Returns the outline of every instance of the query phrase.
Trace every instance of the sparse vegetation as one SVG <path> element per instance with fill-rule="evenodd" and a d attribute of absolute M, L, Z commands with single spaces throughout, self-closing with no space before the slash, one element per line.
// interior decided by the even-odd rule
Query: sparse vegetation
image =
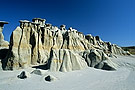
<path fill-rule="evenodd" d="M 128 51 L 132 54 L 135 55 L 135 46 L 131 46 L 129 47 L 122 47 L 122 49 L 126 50 L 124 51 Z"/>

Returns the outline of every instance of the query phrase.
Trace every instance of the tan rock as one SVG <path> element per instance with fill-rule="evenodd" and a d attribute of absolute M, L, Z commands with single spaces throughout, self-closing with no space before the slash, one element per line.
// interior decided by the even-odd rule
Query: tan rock
<path fill-rule="evenodd" d="M 49 61 L 49 67 L 51 71 L 60 71 L 65 72 L 74 70 L 78 70 L 88 67 L 87 64 L 83 58 L 73 51 L 66 49 L 61 49 L 57 50 L 53 50 L 51 51 L 51 55 Z"/>
<path fill-rule="evenodd" d="M 77 31 L 77 30 L 70 27 L 67 31 L 65 25 L 62 25 L 59 30 L 59 28 L 55 26 L 52 26 L 52 24 L 45 24 L 45 20 L 40 18 L 36 18 L 32 20 L 34 22 L 32 22 L 25 20 L 21 20 L 20 22 L 20 26 L 17 27 L 12 33 L 10 40 L 9 51 L 5 59 L 4 60 L 4 69 L 16 69 L 29 67 L 31 65 L 43 65 L 48 66 L 51 71 L 61 71 L 65 72 L 69 71 L 82 69 L 88 67 L 88 66 L 103 69 L 105 69 L 105 67 L 110 67 L 110 69 L 113 69 L 113 65 L 110 60 L 109 62 L 109 57 L 107 56 L 114 55 L 124 55 L 128 54 L 122 49 L 118 46 L 113 44 L 104 42 L 97 36 L 95 37 L 91 35 L 86 35 L 86 36 L 82 33 Z M 4 42 L 3 41 L 4 38 L 2 33 L 0 33 L 0 42 Z M 0 45 L 6 46 L 7 44 L 5 41 L 4 44 L 0 43 Z"/>

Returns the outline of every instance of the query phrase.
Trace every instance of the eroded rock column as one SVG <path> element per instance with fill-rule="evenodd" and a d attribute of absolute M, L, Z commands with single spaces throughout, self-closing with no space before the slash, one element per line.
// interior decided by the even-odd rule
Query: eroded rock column
<path fill-rule="evenodd" d="M 3 33 L 4 24 L 8 24 L 8 22 L 2 21 L 0 21 L 0 49 L 3 48 L 8 48 L 9 43 L 8 42 L 4 40 L 4 37 L 2 31 Z"/>

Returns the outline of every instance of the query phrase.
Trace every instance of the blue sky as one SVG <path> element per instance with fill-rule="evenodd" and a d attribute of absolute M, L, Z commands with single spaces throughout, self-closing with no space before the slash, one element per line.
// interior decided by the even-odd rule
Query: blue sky
<path fill-rule="evenodd" d="M 64 23 L 67 27 L 67 30 L 70 26 L 85 34 L 91 34 L 95 36 L 100 36 L 102 40 L 107 41 L 111 41 L 109 42 L 114 43 L 120 46 L 135 46 L 135 0 L 0 0 L 0 9 L 1 7 L 0 14 L 0 20 L 8 21 L 10 23 L 7 25 L 5 25 L 3 32 L 5 37 L 6 38 L 4 39 L 9 41 L 10 36 L 12 32 L 19 24 L 18 20 L 25 19 L 32 21 L 31 20 L 36 17 L 43 18 L 47 20 L 46 22 L 54 25 L 59 26 Z"/>

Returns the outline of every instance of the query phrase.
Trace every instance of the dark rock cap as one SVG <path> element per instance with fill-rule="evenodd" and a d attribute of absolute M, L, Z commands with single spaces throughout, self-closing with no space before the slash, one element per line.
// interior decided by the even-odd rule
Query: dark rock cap
<path fill-rule="evenodd" d="M 4 21 L 0 21 L 0 24 L 8 24 L 9 22 Z"/>
<path fill-rule="evenodd" d="M 0 27 L 3 27 L 5 25 L 3 24 L 8 24 L 8 22 L 4 21 L 0 21 Z"/>
<path fill-rule="evenodd" d="M 32 19 L 33 23 L 35 20 L 46 21 L 45 19 L 39 18 L 34 18 Z"/>
<path fill-rule="evenodd" d="M 48 27 L 53 25 L 52 24 L 48 23 L 44 24 Z"/>
<path fill-rule="evenodd" d="M 59 26 L 62 27 L 66 27 L 66 25 L 62 24 L 64 25 Z"/>
<path fill-rule="evenodd" d="M 32 22 L 30 22 L 34 25 L 40 25 L 40 23 Z"/>
<path fill-rule="evenodd" d="M 21 20 L 18 22 L 23 23 L 30 23 L 30 21 L 26 20 Z"/>

